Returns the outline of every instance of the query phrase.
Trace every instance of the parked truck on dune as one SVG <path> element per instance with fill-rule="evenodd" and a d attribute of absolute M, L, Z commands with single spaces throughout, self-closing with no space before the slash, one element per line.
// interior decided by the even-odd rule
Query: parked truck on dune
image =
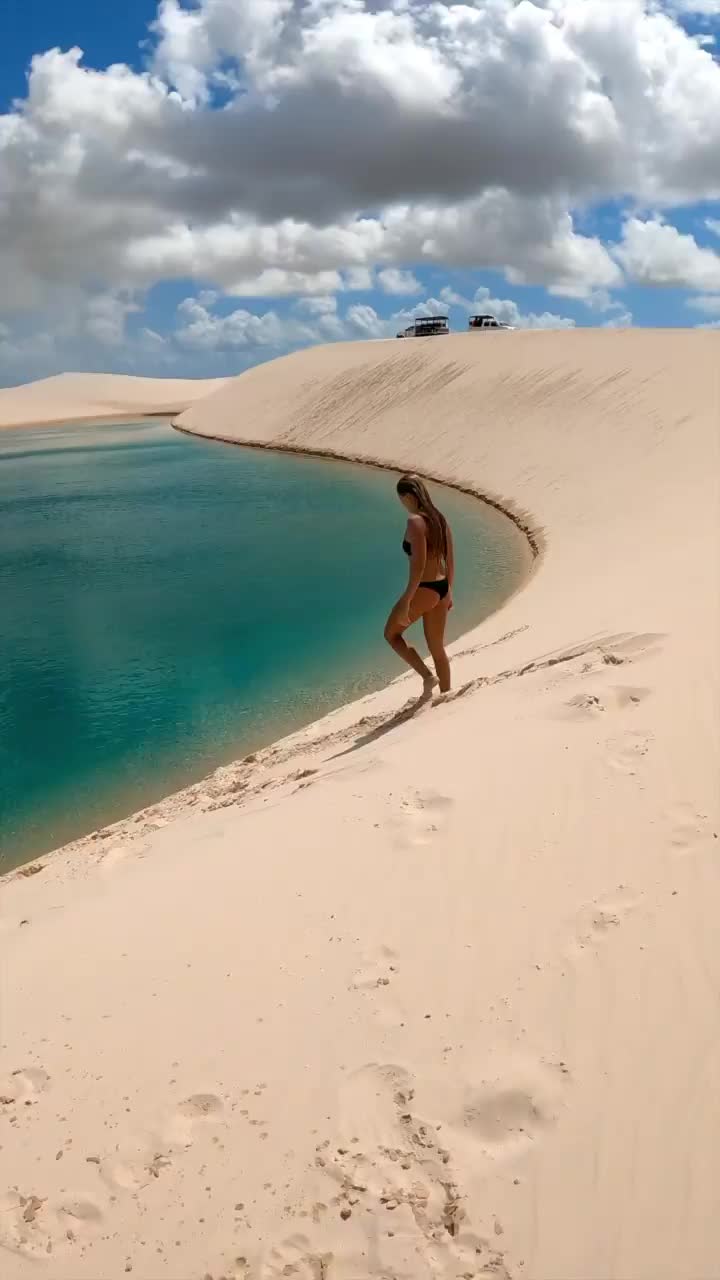
<path fill-rule="evenodd" d="M 397 338 L 437 336 L 449 334 L 448 316 L 433 316 L 418 318 L 404 330 L 397 334 Z"/>
<path fill-rule="evenodd" d="M 513 330 L 514 326 L 498 321 L 493 315 L 487 314 L 471 316 L 469 320 L 469 328 L 471 331 L 478 330 Z"/>

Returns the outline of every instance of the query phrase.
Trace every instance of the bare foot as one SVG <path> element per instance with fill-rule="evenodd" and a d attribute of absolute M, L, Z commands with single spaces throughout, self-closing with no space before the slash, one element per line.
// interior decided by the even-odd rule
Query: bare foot
<path fill-rule="evenodd" d="M 423 698 L 431 698 L 434 691 L 438 686 L 439 682 L 435 676 L 431 675 L 423 679 Z"/>

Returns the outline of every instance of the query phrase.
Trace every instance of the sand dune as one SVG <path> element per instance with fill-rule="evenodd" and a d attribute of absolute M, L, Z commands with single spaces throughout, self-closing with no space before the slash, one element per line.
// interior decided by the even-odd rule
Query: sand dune
<path fill-rule="evenodd" d="M 67 373 L 16 387 L 0 389 L 0 429 L 19 426 L 116 419 L 132 414 L 140 416 L 159 414 L 177 414 L 193 403 L 195 399 L 209 394 L 224 385 L 225 379 L 158 379 L 121 375 Z"/>
<path fill-rule="evenodd" d="M 686 1280 L 718 1274 L 720 1133 L 718 706 L 720 504 L 718 336 L 708 332 L 584 332 L 479 336 L 316 349 L 249 372 L 183 414 L 182 429 L 275 447 L 309 449 L 416 469 L 490 495 L 514 510 L 533 531 L 542 552 L 530 582 L 495 617 L 457 644 L 454 696 L 436 706 L 416 706 L 412 676 L 130 820 L 6 880 L 3 889 L 3 1176 L 0 1233 L 7 1277 L 95 1280 L 123 1275 L 244 1280 L 429 1280 L 492 1276 L 515 1280 Z"/>

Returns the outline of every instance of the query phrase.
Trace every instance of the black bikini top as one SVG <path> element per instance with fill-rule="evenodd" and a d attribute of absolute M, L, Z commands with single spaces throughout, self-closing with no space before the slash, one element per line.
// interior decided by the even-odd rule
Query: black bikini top
<path fill-rule="evenodd" d="M 402 544 L 403 551 L 410 557 L 412 553 L 412 548 L 410 542 L 405 539 Z"/>

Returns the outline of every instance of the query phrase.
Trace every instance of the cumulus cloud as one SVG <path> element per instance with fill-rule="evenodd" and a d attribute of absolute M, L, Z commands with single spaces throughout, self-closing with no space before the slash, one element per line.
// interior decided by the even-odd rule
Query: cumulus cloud
<path fill-rule="evenodd" d="M 631 311 L 621 307 L 619 313 L 604 321 L 602 327 L 607 328 L 628 328 L 633 326 L 634 319 Z"/>
<path fill-rule="evenodd" d="M 658 219 L 643 220 L 631 217 L 625 224 L 622 241 L 615 249 L 615 254 L 629 277 L 641 284 L 656 286 L 680 286 L 704 291 L 720 290 L 720 254 L 699 245 L 692 235 L 681 233 L 677 228 Z"/>
<path fill-rule="evenodd" d="M 259 314 L 240 307 L 224 315 L 211 311 L 199 298 L 189 297 L 182 301 L 177 308 L 179 323 L 172 335 L 174 341 L 180 348 L 206 352 L 257 351 L 265 357 L 302 346 L 341 339 L 386 337 L 391 327 L 388 321 L 381 319 L 370 305 L 350 305 L 342 316 L 339 312 L 335 298 L 305 298 L 295 307 L 295 314 L 283 315 L 272 309 Z"/>
<path fill-rule="evenodd" d="M 706 314 L 720 317 L 720 293 L 713 295 L 701 295 L 687 300 L 686 305 L 691 308 L 698 310 Z"/>
<path fill-rule="evenodd" d="M 139 312 L 142 308 L 132 298 L 113 293 L 93 295 L 87 302 L 85 313 L 84 331 L 91 337 L 105 347 L 117 347 L 122 345 L 126 336 L 126 320 L 129 315 Z"/>
<path fill-rule="evenodd" d="M 296 304 L 296 309 L 317 316 L 332 314 L 337 313 L 337 297 L 333 295 L 323 295 L 300 298 Z"/>
<path fill-rule="evenodd" d="M 514 262 L 519 237 L 525 244 L 518 272 L 577 275 L 576 255 L 602 255 L 601 247 L 567 228 L 570 203 L 629 193 L 650 198 L 720 194 L 720 67 L 667 16 L 639 0 L 494 1 L 483 6 L 384 0 L 330 0 L 306 5 L 290 0 L 203 0 L 190 10 L 165 0 L 157 17 L 154 73 L 137 74 L 119 65 L 100 72 L 82 67 L 79 51 L 50 51 L 33 60 L 27 103 L 1 120 L 2 187 L 13 193 L 10 230 L 17 249 L 37 244 L 35 260 L 21 251 L 21 266 L 40 281 L 67 268 L 73 279 L 100 269 L 122 284 L 208 268 L 219 285 L 228 283 L 228 255 L 240 251 L 235 293 L 266 268 L 299 273 L 338 270 L 345 264 L 397 263 L 398 239 L 411 236 L 416 207 L 428 224 L 420 255 L 438 259 L 451 244 L 455 215 L 461 225 L 484 212 L 482 197 L 498 193 L 505 209 L 518 200 L 520 210 L 489 263 L 481 234 L 477 265 Z M 230 98 L 221 111 L 213 108 L 213 86 L 220 73 Z M 535 248 L 526 242 L 534 202 L 540 201 Z M 23 206 L 32 216 L 24 234 L 18 215 Z M 47 242 L 63 223 L 54 255 Z M 302 283 L 291 275 L 287 292 Z"/>
<path fill-rule="evenodd" d="M 201 290 L 211 287 L 239 298 L 316 297 L 377 286 L 392 296 L 417 292 L 408 263 L 497 270 L 512 284 L 543 284 L 558 296 L 589 298 L 620 286 L 623 272 L 655 282 L 647 258 L 673 257 L 664 223 L 664 251 L 631 227 L 615 255 L 595 235 L 583 234 L 573 212 L 598 202 L 630 197 L 637 207 L 659 208 L 720 197 L 720 66 L 678 20 L 684 14 L 713 16 L 716 0 L 486 0 L 474 3 L 413 0 L 161 0 L 149 42 L 147 70 L 85 67 L 80 49 L 39 51 L 31 65 L 26 100 L 0 117 L 0 266 L 3 314 L 82 311 L 91 296 L 130 300 L 163 279 L 193 279 Z M 122 329 L 121 301 L 100 304 L 95 323 L 100 341 L 112 346 Z"/>
<path fill-rule="evenodd" d="M 389 332 L 392 327 L 387 320 L 380 319 L 372 306 L 365 304 L 354 304 L 349 307 L 346 314 L 346 323 L 350 332 L 359 338 L 372 339 L 389 336 Z"/>
<path fill-rule="evenodd" d="M 362 340 L 391 338 L 418 317 L 445 314 L 455 307 L 467 314 L 474 312 L 492 313 L 502 322 L 526 329 L 571 328 L 575 322 L 570 318 L 547 312 L 539 314 L 522 312 L 514 300 L 493 297 L 487 288 L 478 289 L 473 299 L 467 299 L 449 287 L 441 289 L 438 297 L 431 296 L 410 307 L 384 317 L 370 304 L 351 303 L 340 309 L 336 296 L 305 297 L 298 300 L 290 313 L 282 314 L 275 310 L 258 313 L 239 308 L 223 314 L 203 304 L 200 296 L 185 298 L 177 308 L 178 324 L 172 335 L 173 342 L 181 349 L 206 352 L 258 352 L 262 358 L 310 344 L 340 340 Z"/>
<path fill-rule="evenodd" d="M 391 295 L 405 296 L 420 292 L 422 286 L 411 271 L 391 267 L 380 270 L 377 276 L 378 284 L 384 293 Z"/>
<path fill-rule="evenodd" d="M 210 351 L 227 351 L 248 348 L 278 348 L 307 336 L 309 341 L 311 331 L 297 321 L 282 322 L 273 310 L 258 315 L 240 307 L 226 315 L 218 315 L 211 312 L 196 298 L 187 298 L 177 307 L 181 322 L 174 334 L 175 339 L 181 346 L 197 350 Z"/>
<path fill-rule="evenodd" d="M 525 314 L 512 298 L 495 298 L 486 286 L 476 290 L 473 298 L 467 298 L 446 285 L 439 293 L 439 298 L 430 298 L 426 301 L 418 303 L 412 310 L 399 312 L 395 317 L 396 321 L 408 324 L 417 316 L 447 315 L 448 308 L 455 307 L 469 315 L 492 315 L 503 324 L 514 325 L 514 329 L 574 329 L 575 321 L 568 316 L 553 315 L 551 311 L 544 311 L 539 315 L 531 311 Z"/>
<path fill-rule="evenodd" d="M 665 4 L 668 11 L 675 14 L 702 17 L 720 17 L 720 0 L 665 0 Z"/>
<path fill-rule="evenodd" d="M 88 364 L 88 355 L 95 355 L 95 367 L 107 367 L 121 351 L 130 365 L 142 347 L 143 339 L 128 340 L 127 319 L 141 311 L 141 305 L 131 293 L 110 291 L 91 294 L 72 294 L 72 306 L 65 305 L 67 298 L 63 297 L 42 317 L 42 324 L 38 325 L 35 315 L 25 314 L 14 325 L 0 324 L 0 376 L 11 381 L 16 370 L 25 376 L 39 376 L 48 371 L 58 371 L 63 367 L 77 367 Z"/>

